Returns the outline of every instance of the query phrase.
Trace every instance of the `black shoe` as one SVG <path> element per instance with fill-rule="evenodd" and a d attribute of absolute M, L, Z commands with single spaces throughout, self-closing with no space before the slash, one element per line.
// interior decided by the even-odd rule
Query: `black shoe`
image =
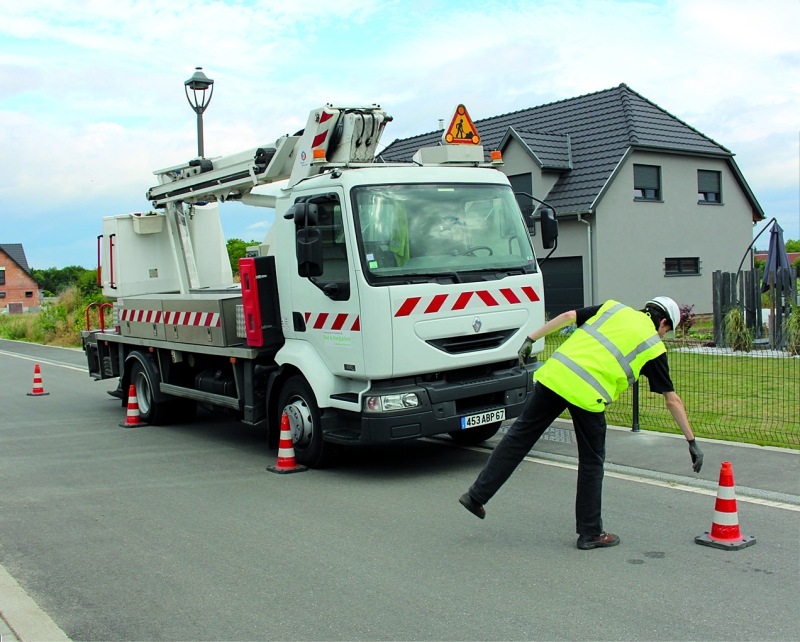
<path fill-rule="evenodd" d="M 577 548 L 584 550 L 588 550 L 600 547 L 609 547 L 618 545 L 620 543 L 620 539 L 617 535 L 610 533 L 604 532 L 597 536 L 580 536 L 577 541 Z"/>
<path fill-rule="evenodd" d="M 114 390 L 110 390 L 106 393 L 111 396 L 119 399 L 123 399 L 125 398 L 125 394 L 122 390 L 118 389 Z"/>
<path fill-rule="evenodd" d="M 486 515 L 484 507 L 471 498 L 467 492 L 460 497 L 458 501 L 469 511 L 479 518 L 484 519 Z"/>

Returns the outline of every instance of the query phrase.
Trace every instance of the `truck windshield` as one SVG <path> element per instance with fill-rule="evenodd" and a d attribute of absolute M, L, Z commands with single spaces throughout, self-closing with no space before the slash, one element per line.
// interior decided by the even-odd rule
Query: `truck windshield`
<path fill-rule="evenodd" d="M 499 185 L 421 184 L 415 185 L 367 186 L 353 189 L 354 206 L 363 264 L 369 275 L 379 280 L 384 277 L 451 275 L 467 272 L 535 272 L 537 268 L 531 243 L 517 203 L 510 187 Z"/>

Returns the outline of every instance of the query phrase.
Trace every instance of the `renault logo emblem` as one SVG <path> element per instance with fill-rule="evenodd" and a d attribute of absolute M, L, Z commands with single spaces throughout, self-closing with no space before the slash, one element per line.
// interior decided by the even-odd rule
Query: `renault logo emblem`
<path fill-rule="evenodd" d="M 482 326 L 482 324 L 479 318 L 477 317 L 476 317 L 473 322 L 472 326 L 475 332 L 479 332 Z"/>

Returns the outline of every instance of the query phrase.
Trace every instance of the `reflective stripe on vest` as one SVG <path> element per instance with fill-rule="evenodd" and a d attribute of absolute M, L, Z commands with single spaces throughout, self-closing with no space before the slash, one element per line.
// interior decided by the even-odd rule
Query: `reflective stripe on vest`
<path fill-rule="evenodd" d="M 635 382 L 644 363 L 667 351 L 648 317 L 616 301 L 607 301 L 593 318 L 584 323 L 545 363 L 536 374 L 536 379 L 575 405 L 590 411 L 599 412 L 619 396 L 621 392 Z M 600 331 L 607 322 L 606 332 Z M 555 363 L 548 367 L 550 359 Z M 619 346 L 609 337 L 614 337 Z"/>

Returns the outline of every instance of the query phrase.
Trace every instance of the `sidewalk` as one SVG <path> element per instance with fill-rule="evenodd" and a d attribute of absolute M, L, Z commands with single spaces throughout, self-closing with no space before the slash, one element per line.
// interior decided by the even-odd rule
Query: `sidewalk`
<path fill-rule="evenodd" d="M 800 450 L 767 447 L 701 438 L 696 439 L 704 454 L 704 463 L 701 472 L 696 474 L 692 470 L 688 446 L 683 436 L 649 431 L 633 432 L 628 428 L 609 426 L 606 443 L 606 470 L 614 470 L 667 481 L 716 490 L 722 461 L 730 461 L 733 466 L 737 495 L 756 497 L 800 506 Z M 558 419 L 545 433 L 530 452 L 532 456 L 577 463 L 577 449 L 572 422 Z M 513 421 L 506 421 L 497 436 L 488 441 L 488 445 L 495 445 Z"/>

